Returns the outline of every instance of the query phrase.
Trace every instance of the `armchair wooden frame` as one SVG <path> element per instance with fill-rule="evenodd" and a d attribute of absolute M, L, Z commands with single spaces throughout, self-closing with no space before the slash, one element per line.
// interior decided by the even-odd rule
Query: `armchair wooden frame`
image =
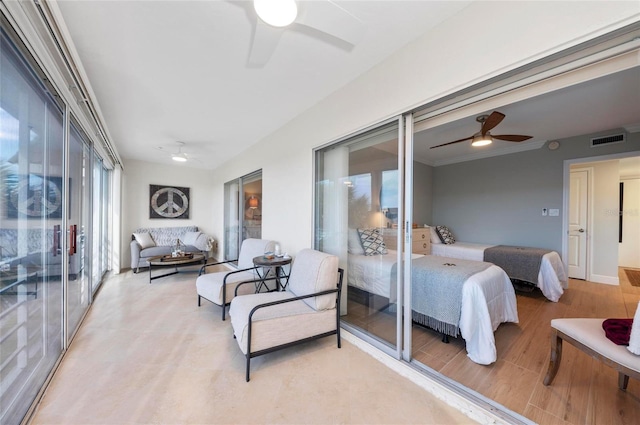
<path fill-rule="evenodd" d="M 246 372 L 246 381 L 249 382 L 250 378 L 250 362 L 252 358 L 286 348 L 309 341 L 332 335 L 337 335 L 337 347 L 341 349 L 341 341 L 340 330 L 341 326 L 340 311 L 340 301 L 344 269 L 338 268 L 338 274 L 339 276 L 336 289 L 327 290 L 282 300 L 275 301 L 257 305 L 250 311 L 249 316 L 247 335 Z M 336 329 L 309 337 L 253 352 L 251 350 L 252 317 L 260 309 L 276 305 L 288 303 L 304 299 L 336 293 Z M 239 286 L 250 283 L 254 283 L 265 280 L 276 280 L 274 276 L 273 278 L 263 279 L 241 282 L 236 288 L 236 295 Z"/>

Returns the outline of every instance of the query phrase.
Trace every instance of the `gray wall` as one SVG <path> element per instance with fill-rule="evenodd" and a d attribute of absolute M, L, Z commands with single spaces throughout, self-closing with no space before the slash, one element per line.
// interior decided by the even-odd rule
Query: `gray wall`
<path fill-rule="evenodd" d="M 414 161 L 414 175 L 413 202 L 414 206 L 413 211 L 413 222 L 420 225 L 431 224 L 432 218 L 432 202 L 433 196 L 432 191 L 433 171 L 433 167 Z"/>
<path fill-rule="evenodd" d="M 437 167 L 433 171 L 433 225 L 447 225 L 459 241 L 493 244 L 511 244 L 551 249 L 562 252 L 562 233 L 563 171 L 564 161 L 569 159 L 586 158 L 623 152 L 640 151 L 640 133 L 628 134 L 627 142 L 594 148 L 590 148 L 590 139 L 597 136 L 614 134 L 625 130 L 619 129 L 596 134 L 579 136 L 560 140 L 561 146 L 558 150 L 550 151 L 546 147 L 536 150 Z M 560 209 L 559 217 L 542 216 L 541 208 Z"/>

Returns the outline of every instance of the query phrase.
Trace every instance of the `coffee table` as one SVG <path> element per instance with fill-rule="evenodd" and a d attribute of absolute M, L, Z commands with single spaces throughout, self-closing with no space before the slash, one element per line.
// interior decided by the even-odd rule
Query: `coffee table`
<path fill-rule="evenodd" d="M 200 263 L 204 264 L 206 261 L 204 254 L 194 253 L 193 256 L 181 257 L 169 257 L 164 255 L 152 257 L 148 259 L 149 267 L 149 284 L 153 280 L 172 275 L 179 273 L 178 267 L 196 264 Z M 172 272 L 154 276 L 152 276 L 152 269 L 154 268 L 173 267 L 176 269 Z"/>

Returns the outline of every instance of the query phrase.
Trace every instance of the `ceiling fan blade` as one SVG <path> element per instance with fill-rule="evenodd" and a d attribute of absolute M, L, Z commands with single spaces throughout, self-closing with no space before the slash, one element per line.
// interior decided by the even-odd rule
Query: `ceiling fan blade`
<path fill-rule="evenodd" d="M 486 119 L 482 126 L 481 131 L 482 136 L 486 136 L 486 133 L 498 125 L 505 117 L 505 115 L 497 111 L 493 111 Z"/>
<path fill-rule="evenodd" d="M 458 143 L 469 140 L 473 139 L 473 136 L 457 140 L 439 145 L 430 147 L 430 149 L 436 148 L 453 144 Z"/>
<path fill-rule="evenodd" d="M 324 1 L 308 1 L 300 3 L 300 12 L 298 17 L 295 22 L 312 28 L 337 38 L 354 46 L 361 41 L 364 35 L 366 28 L 363 22 L 343 8 L 329 0 Z"/>
<path fill-rule="evenodd" d="M 254 28 L 253 38 L 250 53 L 249 51 L 248 65 L 260 67 L 267 63 L 275 50 L 285 29 L 271 26 L 265 23 L 260 19 L 256 17 L 256 22 Z"/>
<path fill-rule="evenodd" d="M 490 135 L 495 139 L 496 139 L 513 142 L 519 142 L 527 140 L 532 138 L 532 136 L 520 135 Z"/>

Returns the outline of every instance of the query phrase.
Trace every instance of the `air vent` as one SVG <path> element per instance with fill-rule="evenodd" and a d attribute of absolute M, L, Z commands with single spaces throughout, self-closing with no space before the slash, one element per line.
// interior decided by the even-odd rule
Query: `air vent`
<path fill-rule="evenodd" d="M 602 137 L 596 138 L 591 139 L 591 147 L 593 147 L 611 144 L 617 143 L 621 143 L 625 141 L 625 137 L 624 133 L 620 134 Z"/>

